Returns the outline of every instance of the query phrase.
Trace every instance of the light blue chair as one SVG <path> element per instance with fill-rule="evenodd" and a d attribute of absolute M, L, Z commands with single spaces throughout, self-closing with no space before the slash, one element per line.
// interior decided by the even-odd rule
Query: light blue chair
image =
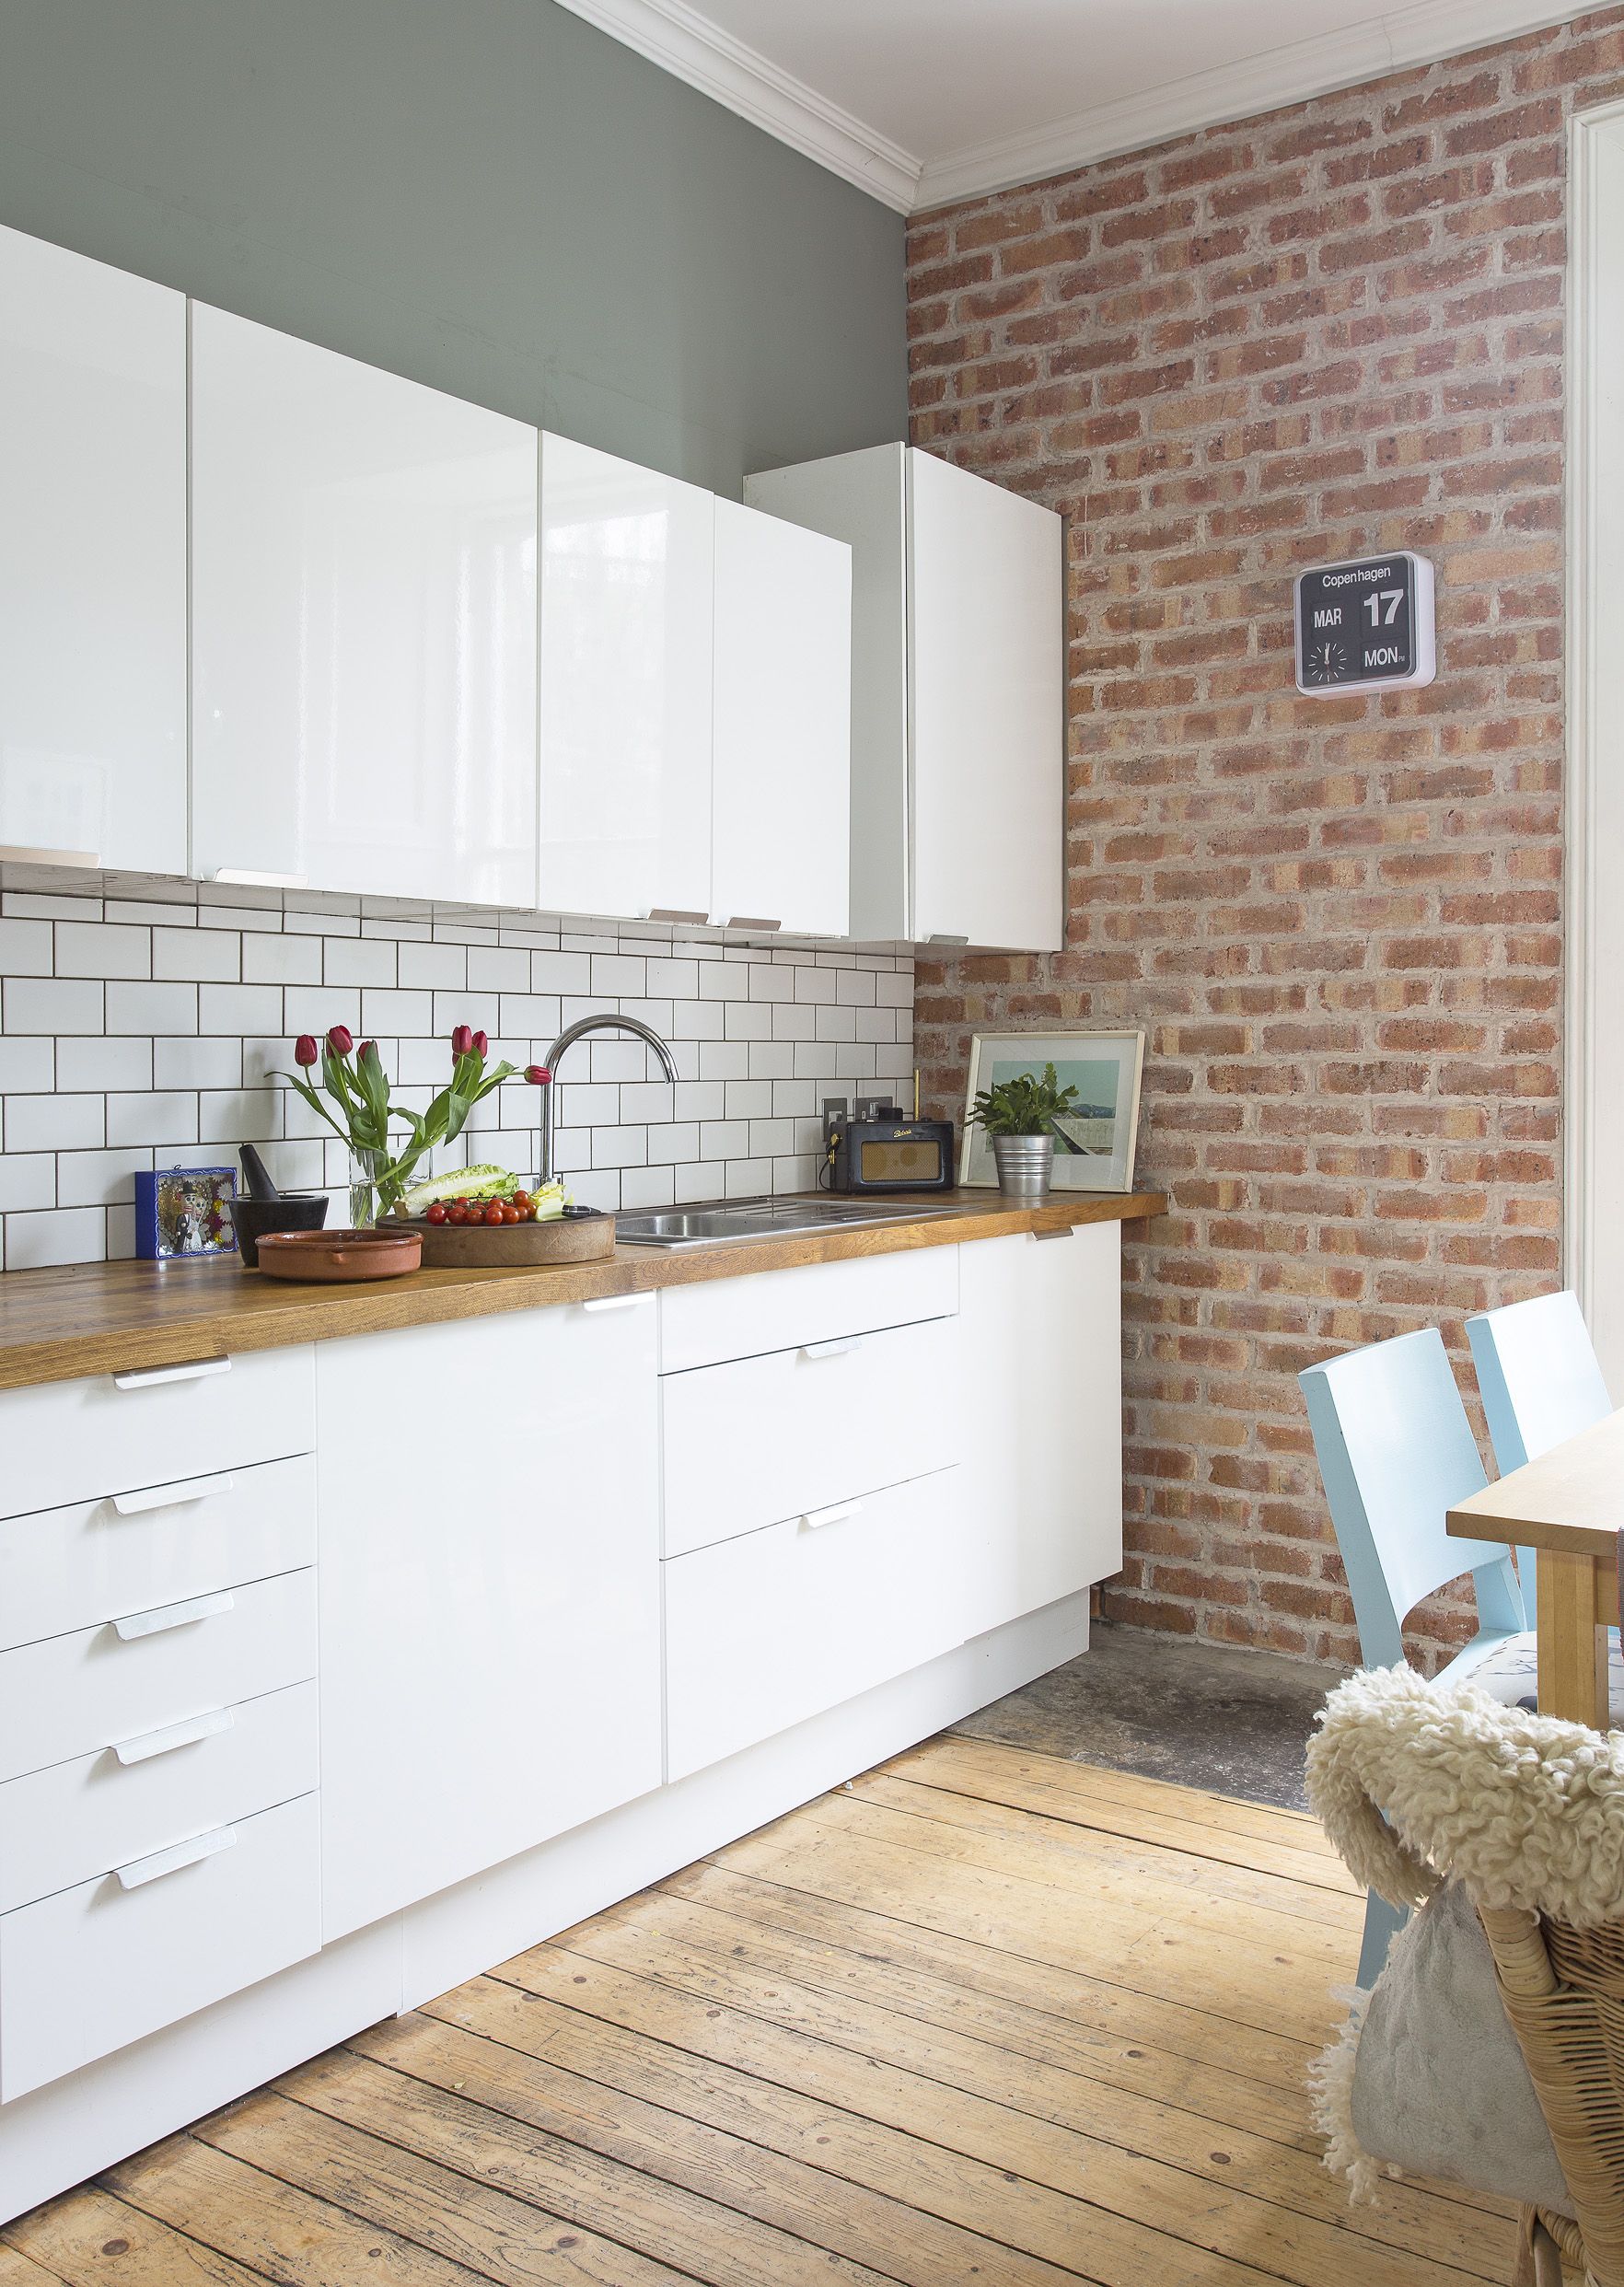
<path fill-rule="evenodd" d="M 1503 1476 L 1607 1415 L 1614 1409 L 1576 1295 L 1565 1290 L 1468 1318 L 1466 1326 L 1498 1469 Z M 1532 1549 L 1518 1549 L 1518 1568 L 1528 1620 L 1534 1624 L 1537 1608 L 1537 1554 Z"/>
<path fill-rule="evenodd" d="M 1364 1666 L 1387 1666 L 1404 1662 L 1403 1620 L 1418 1603 L 1468 1570 L 1474 1578 L 1479 1631 L 1442 1673 L 1449 1679 L 1473 1679 L 1507 1701 L 1532 1689 L 1532 1647 L 1516 1576 L 1505 1548 L 1448 1537 L 1445 1513 L 1488 1482 L 1440 1334 L 1430 1329 L 1369 1346 L 1308 1368 L 1300 1375 L 1319 1467 L 1353 1603 Z M 1357 1981 L 1367 1988 L 1382 1969 L 1390 1940 L 1407 1917 L 1369 1894 Z M 1495 1673 L 1507 1653 L 1514 1659 L 1511 1674 Z"/>

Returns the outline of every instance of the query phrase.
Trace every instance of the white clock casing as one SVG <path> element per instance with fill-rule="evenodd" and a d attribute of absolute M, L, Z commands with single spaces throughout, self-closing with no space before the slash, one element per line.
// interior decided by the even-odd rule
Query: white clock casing
<path fill-rule="evenodd" d="M 1395 551 L 1382 556 L 1306 567 L 1294 578 L 1293 620 L 1296 689 L 1305 696 L 1335 697 L 1350 691 L 1414 688 L 1431 684 L 1437 675 L 1433 566 L 1429 559 L 1408 551 Z M 1379 568 L 1402 563 L 1408 570 L 1409 615 L 1411 621 L 1408 668 L 1398 659 L 1390 669 L 1380 659 L 1366 661 L 1356 672 L 1316 661 L 1316 650 L 1350 640 L 1344 636 L 1328 635 L 1305 641 L 1303 589 L 1308 582 L 1321 587 L 1328 578 L 1345 577 L 1350 593 L 1365 602 L 1388 600 L 1393 590 L 1379 584 Z"/>

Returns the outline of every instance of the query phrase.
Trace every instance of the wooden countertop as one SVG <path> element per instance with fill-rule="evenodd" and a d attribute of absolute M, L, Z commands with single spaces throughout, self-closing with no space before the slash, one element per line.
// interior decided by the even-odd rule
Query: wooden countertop
<path fill-rule="evenodd" d="M 425 1271 L 400 1279 L 353 1286 L 297 1285 L 274 1282 L 228 1262 L 165 1264 L 125 1260 L 0 1274 L 0 1389 L 564 1303 L 791 1267 L 1090 1223 L 1149 1218 L 1166 1210 L 1162 1193 L 1052 1195 L 1039 1206 L 1010 1206 L 992 1189 L 945 1194 L 950 1212 L 911 1223 L 850 1227 L 746 1243 L 728 1242 L 689 1250 L 621 1247 L 612 1259 L 588 1265 L 479 1271 Z"/>

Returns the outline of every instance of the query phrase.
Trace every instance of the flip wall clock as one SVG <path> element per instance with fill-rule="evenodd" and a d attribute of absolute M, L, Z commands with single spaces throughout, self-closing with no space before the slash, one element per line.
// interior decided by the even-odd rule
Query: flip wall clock
<path fill-rule="evenodd" d="M 1433 571 L 1430 561 L 1408 551 L 1388 555 L 1315 567 L 1298 574 L 1295 583 L 1295 653 L 1297 690 L 1308 696 L 1328 696 L 1351 688 L 1423 686 L 1433 681 L 1436 671 Z"/>

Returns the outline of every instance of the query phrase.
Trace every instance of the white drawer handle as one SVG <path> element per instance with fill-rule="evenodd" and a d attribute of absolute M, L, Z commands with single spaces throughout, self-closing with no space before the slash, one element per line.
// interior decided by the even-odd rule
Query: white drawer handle
<path fill-rule="evenodd" d="M 651 1291 L 599 1297 L 584 1301 L 582 1307 L 588 1312 L 598 1312 L 635 1306 L 653 1299 Z"/>
<path fill-rule="evenodd" d="M 807 1528 L 816 1529 L 848 1519 L 859 1514 L 864 1504 L 859 1499 L 834 1504 L 817 1511 L 806 1513 L 799 1521 Z"/>
<path fill-rule="evenodd" d="M 238 1840 L 237 1828 L 227 1826 L 116 1868 L 116 1875 L 122 1888 L 128 1891 L 199 1863 L 234 1846 Z"/>
<path fill-rule="evenodd" d="M 221 1708 L 113 1745 L 111 1750 L 121 1766 L 129 1767 L 227 1731 L 234 1727 L 234 1713 L 229 1708 Z"/>
<path fill-rule="evenodd" d="M 197 1379 L 229 1372 L 232 1361 L 229 1357 L 193 1361 L 176 1365 L 137 1370 L 112 1376 L 114 1386 L 122 1390 L 140 1388 L 171 1382 Z"/>
<path fill-rule="evenodd" d="M 197 1597 L 115 1620 L 113 1624 L 120 1640 L 129 1642 L 188 1625 L 235 1609 L 234 1595 L 226 1591 Z"/>
<path fill-rule="evenodd" d="M 834 1339 L 801 1346 L 800 1355 L 808 1360 L 834 1357 L 856 1352 L 863 1347 L 862 1338 L 856 1336 Z"/>
<path fill-rule="evenodd" d="M 307 887 L 307 876 L 302 873 L 289 873 L 241 868 L 224 867 L 214 870 L 213 878 L 216 883 L 231 885 L 301 890 Z"/>
<path fill-rule="evenodd" d="M 198 1502 L 235 1491 L 236 1479 L 227 1474 L 184 1480 L 112 1496 L 112 1504 L 119 1515 L 126 1516 L 143 1514 L 168 1506 Z"/>

